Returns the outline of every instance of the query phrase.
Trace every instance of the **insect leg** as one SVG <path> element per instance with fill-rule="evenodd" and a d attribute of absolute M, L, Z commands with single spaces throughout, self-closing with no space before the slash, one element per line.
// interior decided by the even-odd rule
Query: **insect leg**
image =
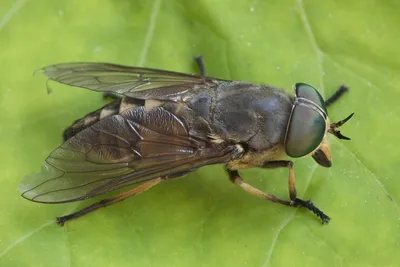
<path fill-rule="evenodd" d="M 288 206 L 295 207 L 303 206 L 311 211 L 320 218 L 323 224 L 328 223 L 330 219 L 329 217 L 316 207 L 314 205 L 311 201 L 305 201 L 297 198 L 296 190 L 295 185 L 295 178 L 293 166 L 293 162 L 289 161 L 270 161 L 265 163 L 259 167 L 266 168 L 278 168 L 285 167 L 289 168 L 289 175 L 288 184 L 290 201 L 282 200 L 271 194 L 265 193 L 243 181 L 238 172 L 238 171 L 227 170 L 229 175 L 232 182 L 241 186 L 245 191 L 258 197 L 262 198 Z"/>
<path fill-rule="evenodd" d="M 200 71 L 201 76 L 205 77 L 206 75 L 205 67 L 203 59 L 203 56 L 199 55 L 200 56 L 196 56 L 195 59 L 197 65 Z"/>
<path fill-rule="evenodd" d="M 100 202 L 95 203 L 76 212 L 68 215 L 56 218 L 57 224 L 63 226 L 67 221 L 78 218 L 86 214 L 96 210 L 100 208 L 105 207 L 110 205 L 121 201 L 144 192 L 148 190 L 165 179 L 161 177 L 154 179 L 150 180 L 134 188 L 124 192 L 114 197 L 101 200 Z"/>
<path fill-rule="evenodd" d="M 227 170 L 229 175 L 230 180 L 235 184 L 239 185 L 240 186 L 247 192 L 258 197 L 270 200 L 271 201 L 283 204 L 289 206 L 290 206 L 290 201 L 286 201 L 282 200 L 271 194 L 266 193 L 254 187 L 243 181 L 238 172 L 239 171 L 233 170 Z"/>
<path fill-rule="evenodd" d="M 328 107 L 329 106 L 335 102 L 345 93 L 349 91 L 349 88 L 347 86 L 343 85 L 341 85 L 334 94 L 325 101 L 325 105 Z"/>
<path fill-rule="evenodd" d="M 294 165 L 292 161 L 280 160 L 282 161 L 270 161 L 264 162 L 264 164 L 259 167 L 266 168 L 275 168 L 288 167 L 289 171 L 288 185 L 290 201 L 290 206 L 297 207 L 301 206 L 307 208 L 320 218 L 323 224 L 330 222 L 330 217 L 325 214 L 313 204 L 311 200 L 305 201 L 298 198 L 296 193 L 295 182 Z"/>

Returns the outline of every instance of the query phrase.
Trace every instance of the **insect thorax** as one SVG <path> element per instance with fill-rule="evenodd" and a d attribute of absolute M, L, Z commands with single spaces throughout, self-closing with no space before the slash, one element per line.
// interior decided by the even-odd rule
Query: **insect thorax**
<path fill-rule="evenodd" d="M 210 104 L 204 104 L 199 115 L 206 114 L 206 119 L 210 121 L 210 125 L 212 125 L 214 133 L 224 139 L 231 140 L 238 143 L 246 143 L 250 150 L 258 151 L 262 151 L 276 146 L 283 143 L 293 101 L 292 98 L 280 90 L 272 87 L 264 86 L 259 86 L 248 83 L 240 82 L 233 82 L 220 85 L 216 90 L 216 98 L 212 99 Z M 207 103 L 208 99 L 203 97 L 198 100 L 198 103 Z M 208 113 L 204 111 L 204 107 L 208 107 Z"/>

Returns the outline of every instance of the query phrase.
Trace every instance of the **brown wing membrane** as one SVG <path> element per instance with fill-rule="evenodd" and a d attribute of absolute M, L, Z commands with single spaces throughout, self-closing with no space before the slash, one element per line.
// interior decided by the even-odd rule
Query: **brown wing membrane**
<path fill-rule="evenodd" d="M 226 162 L 231 159 L 234 148 L 230 147 L 220 150 L 202 141 L 198 141 L 189 136 L 187 131 L 181 120 L 171 113 L 160 107 L 146 111 L 142 106 L 104 119 L 79 133 L 54 150 L 46 160 L 40 173 L 25 177 L 19 188 L 23 197 L 33 201 L 47 203 L 58 203 L 82 200 L 133 184 L 160 177 L 188 172 L 203 165 Z"/>
<path fill-rule="evenodd" d="M 51 80 L 68 85 L 85 88 L 102 92 L 113 92 L 126 95 L 132 97 L 136 97 L 135 92 L 145 91 L 151 89 L 164 89 L 164 94 L 176 95 L 191 90 L 197 86 L 201 88 L 214 86 L 219 82 L 215 79 L 202 77 L 200 76 L 168 71 L 154 69 L 134 67 L 105 63 L 62 63 L 45 67 L 41 69 L 45 75 Z"/>

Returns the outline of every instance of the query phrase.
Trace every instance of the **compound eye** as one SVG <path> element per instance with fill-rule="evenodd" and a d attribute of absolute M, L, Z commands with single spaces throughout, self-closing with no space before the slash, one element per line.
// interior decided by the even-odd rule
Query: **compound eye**
<path fill-rule="evenodd" d="M 296 158 L 304 156 L 310 153 L 320 145 L 326 132 L 326 109 L 323 98 L 319 94 L 316 89 L 306 84 L 296 84 L 296 97 L 294 106 L 290 118 L 286 134 L 285 143 L 285 149 L 288 156 Z"/>
<path fill-rule="evenodd" d="M 328 115 L 327 110 L 324 99 L 322 97 L 317 90 L 313 87 L 307 84 L 303 83 L 296 83 L 295 86 L 295 91 L 296 97 L 301 98 L 307 99 L 307 100 L 311 101 L 318 106 Z"/>
<path fill-rule="evenodd" d="M 285 144 L 285 149 L 288 156 L 296 158 L 304 156 L 310 153 L 318 147 L 322 141 L 325 134 L 326 128 L 326 124 L 324 119 L 317 111 L 310 107 L 301 105 L 297 105 L 293 109 L 286 135 Z"/>

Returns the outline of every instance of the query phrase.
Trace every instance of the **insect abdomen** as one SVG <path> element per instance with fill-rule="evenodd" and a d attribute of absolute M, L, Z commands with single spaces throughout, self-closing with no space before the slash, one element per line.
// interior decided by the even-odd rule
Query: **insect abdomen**
<path fill-rule="evenodd" d="M 82 118 L 77 120 L 69 127 L 64 131 L 63 136 L 65 141 L 78 133 L 83 130 L 97 122 L 109 116 L 121 113 L 123 111 L 129 108 L 132 108 L 144 105 L 145 101 L 143 100 L 126 97 L 122 97 L 124 98 L 114 100 L 114 101 L 105 105 L 101 108 L 95 111 L 88 114 Z"/>

